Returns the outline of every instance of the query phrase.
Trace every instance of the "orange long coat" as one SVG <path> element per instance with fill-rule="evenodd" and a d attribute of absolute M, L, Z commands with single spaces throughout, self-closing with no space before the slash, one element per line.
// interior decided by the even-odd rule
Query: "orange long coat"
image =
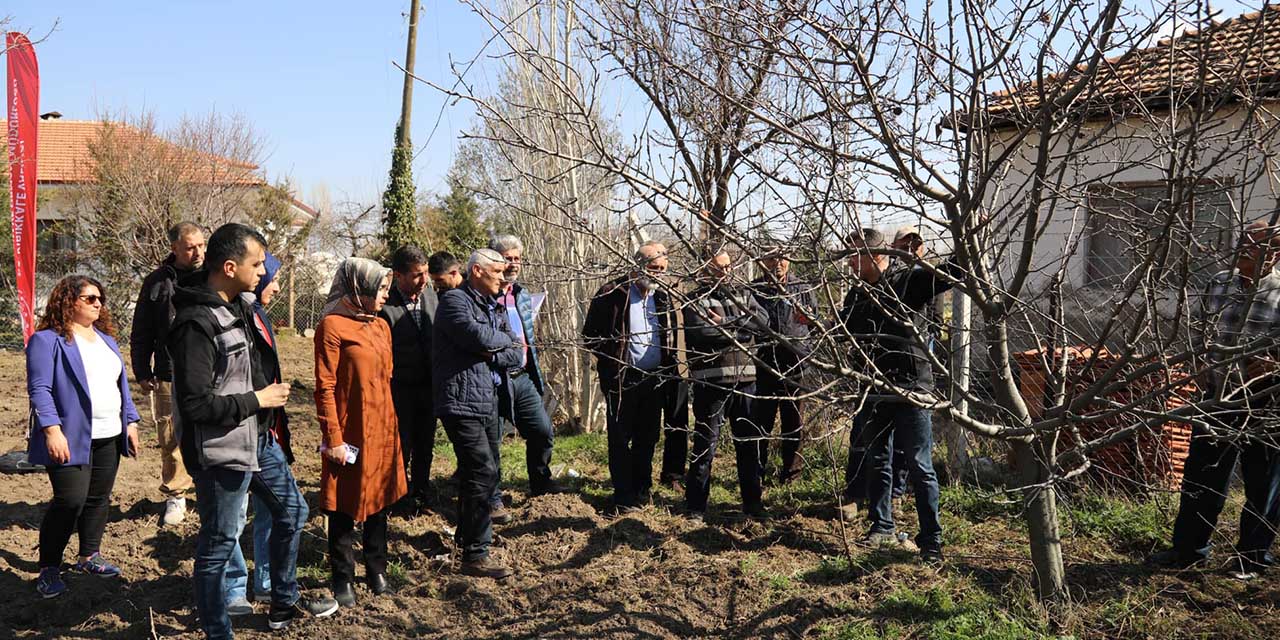
<path fill-rule="evenodd" d="M 338 465 L 324 458 L 322 464 L 321 488 L 323 510 L 344 512 L 358 522 L 387 508 L 407 493 L 397 419 L 391 397 L 392 345 L 388 324 L 376 318 L 366 321 L 331 313 L 322 319 L 315 333 L 316 408 L 324 445 L 330 447 L 345 443 L 359 447 L 357 461 L 351 465 Z"/>

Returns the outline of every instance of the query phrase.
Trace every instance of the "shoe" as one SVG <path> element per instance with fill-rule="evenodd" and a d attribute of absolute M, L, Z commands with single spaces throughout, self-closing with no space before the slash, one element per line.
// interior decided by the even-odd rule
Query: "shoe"
<path fill-rule="evenodd" d="M 306 616 L 321 618 L 327 617 L 339 610 L 339 604 L 335 599 L 327 597 L 322 597 L 314 599 L 301 598 L 291 605 L 284 607 L 278 607 L 273 604 L 268 617 L 268 625 L 270 629 L 275 630 L 285 629 L 295 618 Z"/>
<path fill-rule="evenodd" d="M 534 497 L 552 494 L 558 494 L 563 492 L 563 490 L 559 483 L 553 479 L 549 479 L 537 487 L 531 487 L 530 497 Z"/>
<path fill-rule="evenodd" d="M 925 548 L 920 551 L 921 560 L 924 564 L 932 566 L 941 565 L 944 561 L 944 556 L 941 548 Z"/>
<path fill-rule="evenodd" d="M 366 577 L 367 584 L 371 592 L 376 596 L 384 595 L 392 591 L 391 587 L 384 573 L 374 573 Z"/>
<path fill-rule="evenodd" d="M 233 617 L 248 615 L 254 613 L 254 609 L 251 603 L 246 599 L 242 597 L 229 602 L 226 606 L 226 611 L 228 616 Z"/>
<path fill-rule="evenodd" d="M 662 486 L 677 494 L 683 494 L 684 488 L 681 480 L 677 478 L 669 478 L 667 479 L 663 479 L 659 482 Z"/>
<path fill-rule="evenodd" d="M 163 525 L 168 526 L 176 526 L 184 521 L 186 513 L 186 500 L 182 497 L 171 497 L 166 500 L 165 508 L 162 520 Z"/>
<path fill-rule="evenodd" d="M 696 524 L 705 524 L 706 515 L 704 511 L 689 509 L 686 513 L 686 518 L 690 521 Z"/>
<path fill-rule="evenodd" d="M 1200 564 L 1204 563 L 1207 559 L 1196 556 L 1187 556 L 1174 549 L 1171 549 L 1153 554 L 1147 558 L 1146 563 L 1148 566 L 1171 569 L 1188 569 Z"/>
<path fill-rule="evenodd" d="M 497 580 L 501 580 L 513 575 L 513 571 L 509 568 L 488 557 L 482 559 L 470 561 L 464 561 L 461 566 L 460 572 L 465 575 L 477 577 L 490 578 Z"/>
<path fill-rule="evenodd" d="M 893 548 L 902 546 L 901 539 L 894 533 L 869 532 L 864 537 L 859 540 L 859 544 L 866 547 L 875 548 Z"/>
<path fill-rule="evenodd" d="M 766 521 L 770 519 L 770 514 L 762 503 L 758 503 L 756 504 L 744 506 L 743 510 L 746 515 L 751 518 L 758 521 Z"/>
<path fill-rule="evenodd" d="M 107 562 L 99 553 L 95 552 L 89 559 L 79 561 L 73 566 L 73 570 L 82 573 L 104 577 L 115 577 L 121 574 L 120 568 Z"/>
<path fill-rule="evenodd" d="M 333 596 L 339 606 L 343 608 L 349 608 L 354 606 L 356 602 L 354 591 L 350 582 L 333 582 L 332 589 Z"/>
<path fill-rule="evenodd" d="M 61 595 L 67 591 L 67 587 L 61 576 L 61 572 L 59 567 L 45 567 L 40 570 L 36 583 L 37 592 L 45 599 L 53 598 Z"/>
<path fill-rule="evenodd" d="M 270 604 L 272 600 L 272 596 L 269 592 L 265 592 L 261 593 L 256 592 L 251 596 L 250 601 L 254 603 L 259 603 Z"/>
<path fill-rule="evenodd" d="M 514 517 L 504 504 L 496 504 L 491 507 L 491 512 L 490 512 L 492 523 L 496 525 L 503 525 L 511 523 L 514 519 Z"/>

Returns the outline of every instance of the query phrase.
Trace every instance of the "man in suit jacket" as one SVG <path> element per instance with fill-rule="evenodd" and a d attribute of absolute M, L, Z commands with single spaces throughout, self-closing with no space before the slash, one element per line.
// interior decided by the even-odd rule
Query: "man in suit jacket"
<path fill-rule="evenodd" d="M 428 260 L 423 250 L 415 245 L 405 245 L 396 250 L 392 257 L 393 283 L 388 299 L 379 314 L 391 328 L 393 356 L 392 397 L 397 416 L 406 472 L 410 482 L 409 505 L 428 506 L 435 500 L 430 478 L 436 430 L 431 394 L 431 363 L 432 327 L 438 303 L 437 294 L 428 284 Z"/>

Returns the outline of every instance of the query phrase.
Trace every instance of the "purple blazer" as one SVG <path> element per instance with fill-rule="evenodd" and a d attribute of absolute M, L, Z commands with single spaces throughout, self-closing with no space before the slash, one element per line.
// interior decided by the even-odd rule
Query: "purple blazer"
<path fill-rule="evenodd" d="M 89 464 L 92 438 L 91 407 L 84 364 L 75 341 L 69 342 L 50 328 L 33 333 L 26 347 L 28 395 L 36 417 L 28 443 L 28 461 L 34 464 L 58 466 L 49 458 L 44 429 L 59 424 L 68 442 L 70 454 L 68 465 Z M 131 398 L 123 358 L 119 389 L 122 395 L 122 436 L 126 433 L 128 424 L 140 421 L 140 417 Z M 98 336 L 120 357 L 119 345 L 110 337 L 98 330 Z M 119 446 L 122 455 L 125 451 L 127 438 L 121 437 Z"/>

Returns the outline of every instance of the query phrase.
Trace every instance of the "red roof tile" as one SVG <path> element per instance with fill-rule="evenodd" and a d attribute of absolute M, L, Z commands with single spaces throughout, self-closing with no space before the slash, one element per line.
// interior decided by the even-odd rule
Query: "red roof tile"
<path fill-rule="evenodd" d="M 55 120 L 40 120 L 38 131 L 37 183 L 85 183 L 94 181 L 93 164 L 89 149 L 90 144 L 98 137 L 99 132 L 107 123 L 100 121 Z M 204 180 L 214 180 L 223 184 L 259 185 L 267 183 L 257 172 L 257 166 L 224 158 L 214 157 L 192 150 L 187 150 L 197 175 L 204 175 Z M 121 131 L 138 136 L 137 131 L 121 125 L 114 125 L 122 127 Z"/>
<path fill-rule="evenodd" d="M 1063 111 L 1089 116 L 1130 111 L 1136 106 L 1161 107 L 1190 96 L 1203 95 L 1212 100 L 1232 101 L 1247 97 L 1265 97 L 1280 94 L 1280 6 L 1273 5 L 1196 31 L 1192 30 L 1162 41 L 1154 47 L 1135 49 L 1123 55 L 1102 61 L 1089 85 Z M 1043 84 L 1033 81 L 991 97 L 985 112 L 994 126 L 1033 120 L 1040 105 L 1039 86 L 1048 98 L 1056 98 L 1057 89 L 1079 79 L 1084 68 L 1047 77 Z M 950 123 L 964 128 L 963 116 L 957 113 Z"/>

